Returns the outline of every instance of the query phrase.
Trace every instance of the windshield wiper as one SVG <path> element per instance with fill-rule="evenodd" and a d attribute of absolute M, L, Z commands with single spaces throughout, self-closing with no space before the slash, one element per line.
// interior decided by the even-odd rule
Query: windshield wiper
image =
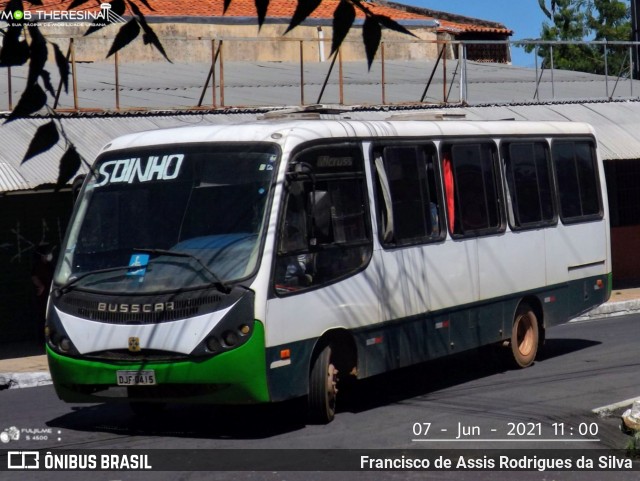
<path fill-rule="evenodd" d="M 161 249 L 145 248 L 134 248 L 133 251 L 136 252 L 146 253 L 154 255 L 162 255 L 187 258 L 194 260 L 201 266 L 203 270 L 210 274 L 214 281 L 212 284 L 216 289 L 225 294 L 229 294 L 231 292 L 231 288 L 227 285 L 208 267 L 195 255 L 179 251 L 174 251 Z"/>
<path fill-rule="evenodd" d="M 53 289 L 54 294 L 59 297 L 67 292 L 75 284 L 79 281 L 89 276 L 96 274 L 114 272 L 124 270 L 139 270 L 140 268 L 146 266 L 134 265 L 129 265 L 125 266 L 121 266 L 106 268 L 99 269 L 85 272 L 78 275 L 69 280 L 61 286 Z"/>

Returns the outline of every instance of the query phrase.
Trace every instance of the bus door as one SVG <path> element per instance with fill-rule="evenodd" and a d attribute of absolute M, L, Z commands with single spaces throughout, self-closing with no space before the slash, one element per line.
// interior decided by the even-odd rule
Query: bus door
<path fill-rule="evenodd" d="M 377 227 L 381 249 L 375 257 L 379 271 L 381 312 L 382 319 L 391 322 L 395 345 L 390 349 L 396 353 L 396 367 L 447 354 L 449 342 L 449 330 L 446 324 L 433 317 L 434 306 L 446 305 L 446 299 L 437 299 L 443 287 L 451 289 L 446 297 L 459 288 L 459 282 L 454 286 L 449 281 L 456 266 L 448 266 L 439 259 L 444 250 L 445 225 L 438 178 L 437 151 L 432 143 L 398 142 L 373 146 L 371 159 L 375 176 Z M 460 282 L 468 278 L 468 271 L 460 272 Z"/>
<path fill-rule="evenodd" d="M 368 201 L 361 145 L 352 143 L 324 144 L 308 147 L 293 156 L 287 171 L 276 243 L 275 269 L 273 275 L 273 294 L 267 305 L 269 332 L 268 345 L 280 346 L 271 353 L 278 357 L 282 348 L 291 349 L 290 364 L 271 373 L 290 389 L 299 379 L 298 388 L 304 388 L 309 369 L 309 361 L 313 350 L 322 336 L 333 330 L 356 329 L 379 322 L 377 283 L 368 267 L 372 254 L 372 242 Z M 267 359 L 276 367 L 284 365 L 279 358 Z M 303 389 L 295 394 L 306 393 Z"/>

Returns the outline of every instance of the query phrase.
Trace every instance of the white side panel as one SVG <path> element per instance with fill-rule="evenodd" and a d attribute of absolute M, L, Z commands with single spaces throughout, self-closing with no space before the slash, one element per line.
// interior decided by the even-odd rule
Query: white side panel
<path fill-rule="evenodd" d="M 489 299 L 536 288 L 545 285 L 546 281 L 545 262 L 545 239 L 543 230 L 529 230 L 525 232 L 513 232 L 509 231 L 502 235 L 479 238 L 478 242 L 480 299 Z"/>
<path fill-rule="evenodd" d="M 559 224 L 558 229 L 545 229 L 547 261 L 546 267 L 548 284 L 556 284 L 593 275 L 607 274 L 607 234 L 605 221 L 592 222 L 565 226 Z"/>
<path fill-rule="evenodd" d="M 380 276 L 381 290 L 380 300 L 382 319 L 387 320 L 398 319 L 423 313 L 429 310 L 428 294 L 429 290 L 426 272 L 426 249 L 423 245 L 418 247 L 410 247 L 388 251 L 380 251 L 376 252 L 382 267 Z"/>
<path fill-rule="evenodd" d="M 120 349 L 127 349 L 129 337 L 139 337 L 141 349 L 154 349 L 186 354 L 190 353 L 220 321 L 233 306 L 226 309 L 212 313 L 183 320 L 147 325 L 119 325 L 96 322 L 78 318 L 64 313 L 55 309 L 67 333 L 77 349 L 82 354 L 105 350 Z"/>
<path fill-rule="evenodd" d="M 448 239 L 442 244 L 435 244 L 428 246 L 424 260 L 426 265 L 429 290 L 429 297 L 431 310 L 436 310 L 472 302 L 479 300 L 478 260 L 477 243 L 475 239 L 463 241 L 455 241 Z"/>
<path fill-rule="evenodd" d="M 270 299 L 267 303 L 267 315 L 269 328 L 267 332 L 267 347 L 279 344 L 318 337 L 326 330 L 337 327 L 354 328 L 380 322 L 378 295 L 376 295 L 376 273 L 370 266 L 365 271 L 336 284 L 286 297 Z"/>

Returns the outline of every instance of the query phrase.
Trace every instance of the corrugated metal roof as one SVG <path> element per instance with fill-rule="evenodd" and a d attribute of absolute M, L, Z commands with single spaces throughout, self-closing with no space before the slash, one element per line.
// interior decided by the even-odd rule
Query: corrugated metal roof
<path fill-rule="evenodd" d="M 5 191 L 15 191 L 27 189 L 31 187 L 21 174 L 16 169 L 13 165 L 7 162 L 0 162 L 0 192 Z"/>
<path fill-rule="evenodd" d="M 587 122 L 595 128 L 598 138 L 600 153 L 604 160 L 640 159 L 640 138 L 637 134 L 640 130 L 640 101 L 636 100 L 610 102 L 556 103 L 536 105 L 517 105 L 474 107 L 453 110 L 467 113 L 467 119 L 488 120 L 508 119 L 521 120 L 561 121 L 574 121 Z"/>
<path fill-rule="evenodd" d="M 555 71 L 553 89 L 550 83 L 551 75 L 547 71 L 538 89 L 540 101 L 551 101 L 545 105 L 533 100 L 536 87 L 536 69 L 468 62 L 467 74 L 468 98 L 472 106 L 450 110 L 464 112 L 469 119 L 577 120 L 592 123 L 598 132 L 604 159 L 640 158 L 640 102 L 637 98 L 627 99 L 634 92 L 640 92 L 640 82 L 625 80 L 616 87 L 614 101 L 604 101 L 612 96 L 613 82 L 605 82 L 605 77 L 583 73 Z M 207 64 L 121 64 L 120 69 L 120 106 L 165 110 L 190 109 L 197 105 L 209 68 Z M 255 120 L 258 111 L 220 109 L 212 112 L 142 115 L 123 112 L 99 115 L 86 113 L 60 119 L 66 134 L 76 145 L 79 153 L 89 162 L 110 139 L 125 133 L 180 125 L 222 123 Z M 300 101 L 299 65 L 295 63 L 258 62 L 225 63 L 225 104 L 256 107 L 298 105 Z M 64 151 L 63 142 L 49 151 L 20 165 L 35 130 L 49 119 L 18 119 L 0 127 L 0 192 L 30 189 L 57 181 L 59 160 Z M 372 105 L 368 110 L 362 108 L 353 113 L 354 118 L 382 119 L 389 115 L 390 106 L 381 106 L 381 66 L 377 61 L 369 72 L 364 62 L 344 63 L 344 100 L 346 104 Z M 386 103 L 420 109 L 429 105 L 418 103 L 433 67 L 433 61 L 394 61 L 385 63 L 385 83 Z M 112 63 L 101 62 L 89 64 L 78 64 L 78 99 L 80 109 L 115 109 L 115 85 Z M 305 104 L 316 103 L 329 63 L 310 63 L 305 65 Z M 426 98 L 427 102 L 436 103 L 442 100 L 443 90 L 442 70 L 438 70 Z M 20 96 L 26 77 L 26 67 L 12 69 L 12 85 L 14 104 Z M 339 104 L 337 66 L 321 103 Z M 8 109 L 7 78 L 4 74 L 0 78 L 0 109 Z M 60 107 L 73 107 L 73 97 L 69 94 L 61 97 Z M 449 61 L 448 83 L 457 63 Z M 458 98 L 458 86 L 450 89 L 450 99 Z M 205 104 L 211 105 L 211 88 L 205 94 Z M 50 69 L 55 85 L 57 69 L 51 65 Z"/>
<path fill-rule="evenodd" d="M 449 113 L 464 113 L 469 120 L 553 120 L 584 121 L 593 125 L 597 133 L 602 157 L 607 160 L 640 158 L 640 138 L 637 134 L 640 124 L 640 100 L 628 101 L 536 104 L 532 105 L 492 105 L 445 109 Z M 115 137 L 128 133 L 169 127 L 255 121 L 260 113 L 256 110 L 241 110 L 222 113 L 183 113 L 175 115 L 131 115 L 111 116 L 87 115 L 60 119 L 67 136 L 75 143 L 78 152 L 90 163 L 103 146 Z M 56 183 L 58 174 L 58 162 L 64 150 L 63 146 L 58 146 L 20 165 L 31 138 L 37 127 L 49 120 L 48 119 L 20 119 L 0 126 L 0 144 L 4 146 L 0 153 L 0 192 L 34 189 L 43 184 Z M 383 120 L 393 115 L 425 112 L 424 108 L 405 108 L 400 111 L 392 110 L 388 107 L 359 108 L 348 115 L 355 119 Z M 87 173 L 87 168 L 83 165 L 80 173 Z"/>
<path fill-rule="evenodd" d="M 543 73 L 540 85 L 536 88 L 536 77 L 539 73 L 535 69 L 496 64 L 466 62 L 467 104 L 504 103 L 532 103 L 540 101 L 626 98 L 640 94 L 640 81 L 621 80 L 614 90 L 615 80 L 602 76 L 578 72 L 554 71 L 553 80 L 550 70 Z M 140 108 L 149 109 L 186 109 L 196 107 L 204 88 L 210 66 L 202 63 L 175 63 L 158 62 L 136 64 L 122 63 L 119 68 L 120 109 Z M 298 105 L 301 99 L 300 66 L 295 62 L 224 62 L 224 94 L 226 106 L 269 106 Z M 434 67 L 435 60 L 385 61 L 385 104 L 419 103 Z M 116 106 L 116 86 L 113 62 L 77 63 L 78 95 L 78 108 L 83 109 L 115 110 Z M 382 64 L 377 60 L 368 71 L 365 61 L 343 63 L 343 102 L 348 105 L 377 104 L 382 103 Z M 430 87 L 425 98 L 425 102 L 442 102 L 445 89 L 452 103 L 460 98 L 459 80 L 461 73 L 458 61 L 448 60 L 445 87 L 442 62 L 437 68 Z M 304 65 L 304 103 L 317 103 L 322 86 L 329 71 L 330 62 L 311 62 Z M 321 99 L 321 103 L 340 103 L 338 65 L 331 73 L 327 87 Z M 26 67 L 13 67 L 12 72 L 12 89 L 14 106 L 22 92 L 27 74 Z M 7 75 L 0 75 L 0 110 L 9 110 L 8 98 Z M 74 100 L 71 87 L 68 93 L 60 96 L 59 108 L 74 109 Z M 56 65 L 48 65 L 54 85 L 59 81 Z M 204 94 L 204 106 L 212 106 L 211 86 Z M 218 88 L 216 104 L 220 105 L 220 89 Z"/>

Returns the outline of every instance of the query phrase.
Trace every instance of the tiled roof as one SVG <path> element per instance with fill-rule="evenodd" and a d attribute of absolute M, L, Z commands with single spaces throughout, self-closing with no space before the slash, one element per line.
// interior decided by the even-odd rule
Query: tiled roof
<path fill-rule="evenodd" d="M 232 0 L 227 12 L 223 13 L 224 0 L 147 0 L 154 10 L 149 10 L 140 1 L 136 2 L 145 16 L 180 17 L 233 17 L 253 18 L 257 16 L 255 5 L 255 0 Z M 484 33 L 497 33 L 511 35 L 511 31 L 499 24 L 488 26 L 482 21 L 474 22 L 474 19 L 469 19 L 469 23 L 449 21 L 435 17 L 439 21 L 441 26 L 440 30 L 455 33 L 471 32 Z M 374 14 L 385 15 L 397 21 L 433 21 L 434 16 L 419 13 L 419 9 L 414 9 L 405 10 L 381 3 L 371 2 L 366 5 Z M 288 19 L 292 17 L 297 4 L 296 0 L 270 0 L 267 14 L 267 18 L 277 18 Z M 333 14 L 340 0 L 324 0 L 308 18 L 315 19 L 333 19 Z M 66 10 L 73 0 L 41 0 L 43 6 L 25 6 L 27 10 Z M 73 10 L 82 10 L 97 11 L 101 2 L 97 0 L 91 0 Z M 364 14 L 357 9 L 356 15 L 360 19 L 364 19 Z M 4 8 L 8 1 L 0 1 L 0 8 Z"/>

